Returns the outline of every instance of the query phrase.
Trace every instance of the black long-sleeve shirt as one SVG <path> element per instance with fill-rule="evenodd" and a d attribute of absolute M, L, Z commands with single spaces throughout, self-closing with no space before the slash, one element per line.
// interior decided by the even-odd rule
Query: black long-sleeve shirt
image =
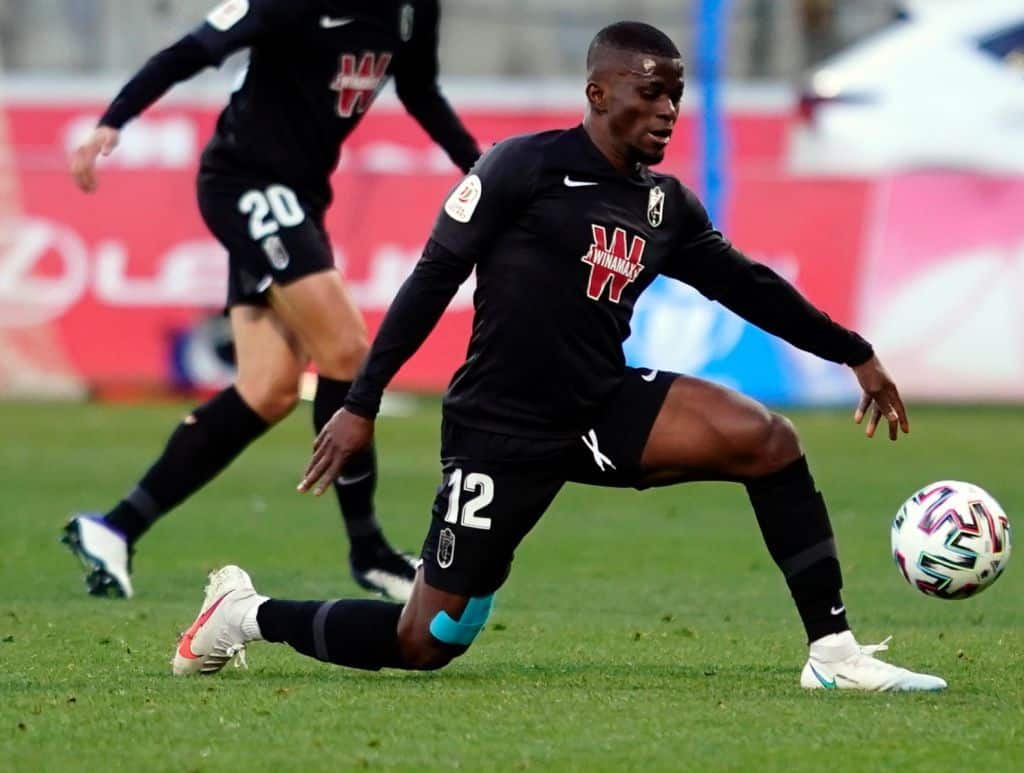
<path fill-rule="evenodd" d="M 363 369 L 349 393 L 346 406 L 360 416 L 375 417 L 383 389 L 428 334 L 460 285 L 476 267 L 475 315 L 466 361 L 457 371 L 445 396 L 444 414 L 455 422 L 482 429 L 527 437 L 572 437 L 592 426 L 595 412 L 619 384 L 626 370 L 623 349 L 636 299 L 659 273 L 685 282 L 763 329 L 825 359 L 856 366 L 872 356 L 872 348 L 864 339 L 833 321 L 772 270 L 745 257 L 715 230 L 697 197 L 674 178 L 640 168 L 629 178 L 612 167 L 581 127 L 511 138 L 490 149 L 445 202 L 423 256 L 389 308 Z"/>
<path fill-rule="evenodd" d="M 437 53 L 439 13 L 437 0 L 230 0 L 209 14 L 204 23 L 173 45 L 152 57 L 114 99 L 99 123 L 118 129 L 153 103 L 174 84 L 189 78 L 208 66 L 216 66 L 233 51 L 250 48 L 250 59 L 246 76 L 218 120 L 216 133 L 203 154 L 203 170 L 233 174 L 264 175 L 289 185 L 324 206 L 330 201 L 329 177 L 337 165 L 341 146 L 389 78 L 394 75 L 398 96 L 408 111 L 464 172 L 469 169 L 479 156 L 478 147 L 439 90 Z"/>

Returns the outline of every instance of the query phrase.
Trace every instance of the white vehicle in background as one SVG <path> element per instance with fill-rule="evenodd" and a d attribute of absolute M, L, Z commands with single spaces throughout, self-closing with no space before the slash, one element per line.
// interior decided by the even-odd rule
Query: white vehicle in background
<path fill-rule="evenodd" d="M 801 173 L 869 174 L 917 168 L 963 168 L 994 173 L 1024 174 L 1024 0 L 923 0 L 905 4 L 897 22 L 825 61 L 811 73 L 801 100 L 801 122 L 791 133 L 788 160 L 790 171 Z"/>

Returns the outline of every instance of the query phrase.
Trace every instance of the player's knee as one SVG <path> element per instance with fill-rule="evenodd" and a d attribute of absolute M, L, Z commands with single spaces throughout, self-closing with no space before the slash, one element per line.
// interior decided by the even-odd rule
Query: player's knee
<path fill-rule="evenodd" d="M 760 438 L 758 444 L 758 450 L 751 474 L 758 476 L 770 474 L 786 466 L 801 456 L 801 450 L 798 436 L 794 426 L 790 420 L 777 413 L 767 412 L 760 430 Z"/>
<path fill-rule="evenodd" d="M 404 620 L 399 623 L 398 635 L 399 649 L 406 667 L 413 670 L 437 670 L 446 666 L 456 657 L 466 651 L 467 647 L 459 647 L 441 642 L 430 634 L 429 627 L 415 624 L 405 624 Z"/>
<path fill-rule="evenodd" d="M 298 379 L 286 378 L 264 378 L 244 382 L 240 381 L 237 386 L 240 393 L 253 410 L 269 423 L 276 423 L 289 414 L 298 402 L 299 398 L 299 386 Z"/>
<path fill-rule="evenodd" d="M 454 617 L 444 610 L 439 610 L 429 618 L 416 615 L 403 615 L 398 628 L 400 648 L 407 667 L 419 670 L 433 670 L 441 668 L 466 651 L 483 628 L 493 607 L 494 593 L 484 596 L 470 597 L 460 615 Z"/>
<path fill-rule="evenodd" d="M 368 333 L 364 330 L 357 331 L 347 331 L 345 335 L 340 335 L 315 356 L 315 363 L 319 372 L 332 378 L 343 380 L 351 380 L 358 371 L 366 357 L 369 350 Z"/>

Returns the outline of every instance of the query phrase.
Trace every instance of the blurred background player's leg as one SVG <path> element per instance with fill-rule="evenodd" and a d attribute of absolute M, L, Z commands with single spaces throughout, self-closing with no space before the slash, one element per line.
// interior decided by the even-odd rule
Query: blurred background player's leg
<path fill-rule="evenodd" d="M 337 271 L 329 270 L 310 275 L 286 285 L 273 285 L 269 291 L 270 304 L 290 330 L 294 330 L 317 368 L 318 378 L 313 410 L 314 431 L 318 433 L 336 411 L 342 407 L 350 386 L 368 351 L 366 326 L 355 302 Z M 354 579 L 362 586 L 402 601 L 408 599 L 415 574 L 415 564 L 409 557 L 394 550 L 384 537 L 376 518 L 373 500 L 378 475 L 373 446 L 363 455 L 348 462 L 344 475 L 335 480 L 333 485 L 351 544 L 350 565 Z"/>
<path fill-rule="evenodd" d="M 238 366 L 237 382 L 190 413 L 172 433 L 161 455 L 127 496 L 101 518 L 84 515 L 73 516 L 65 530 L 64 540 L 91 572 L 86 581 L 91 594 L 131 597 L 130 558 L 135 542 L 161 517 L 212 480 L 248 445 L 291 411 L 298 399 L 298 385 L 307 360 L 297 340 L 269 308 L 241 305 L 232 308 L 230 315 Z"/>

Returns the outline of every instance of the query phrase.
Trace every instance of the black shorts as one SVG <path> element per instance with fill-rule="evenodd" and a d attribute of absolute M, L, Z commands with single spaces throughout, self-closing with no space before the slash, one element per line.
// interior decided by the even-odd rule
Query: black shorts
<path fill-rule="evenodd" d="M 473 429 L 446 421 L 442 425 L 441 458 L 444 478 L 434 501 L 431 526 L 422 550 L 425 579 L 431 586 L 470 597 L 491 594 L 507 579 L 516 547 L 538 521 L 566 481 L 605 486 L 646 488 L 645 475 L 640 463 L 646 442 L 675 374 L 628 368 L 623 384 L 589 431 L 575 439 L 541 441 Z"/>
<path fill-rule="evenodd" d="M 286 284 L 308 275 L 334 267 L 333 253 L 324 225 L 324 210 L 315 206 L 300 193 L 287 186 L 268 179 L 249 179 L 205 172 L 200 174 L 197 187 L 200 212 L 209 229 L 228 251 L 229 265 L 227 307 L 240 304 L 266 305 L 266 291 L 272 283 Z"/>

